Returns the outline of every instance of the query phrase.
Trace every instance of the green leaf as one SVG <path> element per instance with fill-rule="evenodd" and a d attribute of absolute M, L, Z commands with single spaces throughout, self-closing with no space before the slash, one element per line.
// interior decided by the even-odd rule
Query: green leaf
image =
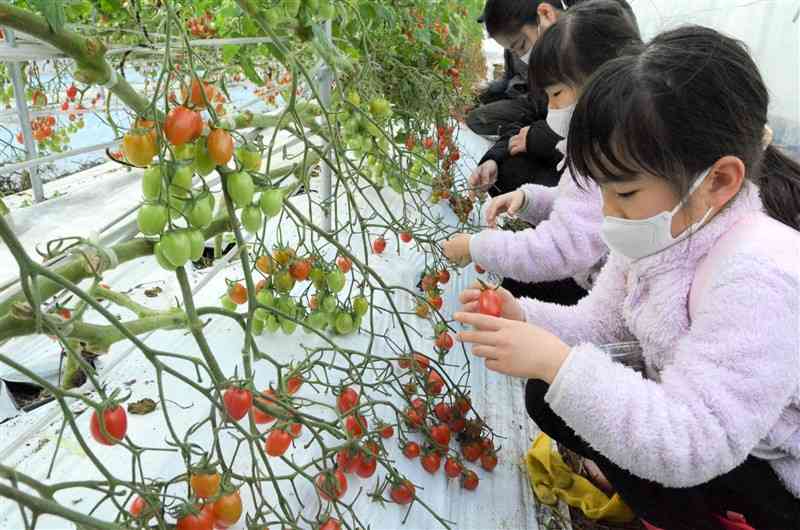
<path fill-rule="evenodd" d="M 240 58 L 241 65 L 246 76 L 249 80 L 259 86 L 263 86 L 263 81 L 260 77 L 253 64 L 251 60 L 248 56 L 244 56 Z"/>
<path fill-rule="evenodd" d="M 236 55 L 239 51 L 241 47 L 240 45 L 224 45 L 222 48 L 222 55 L 224 63 L 229 63 Z"/>
<path fill-rule="evenodd" d="M 66 18 L 62 2 L 57 0 L 30 0 L 34 7 L 44 16 L 52 32 L 58 32 L 62 30 L 66 21 Z"/>

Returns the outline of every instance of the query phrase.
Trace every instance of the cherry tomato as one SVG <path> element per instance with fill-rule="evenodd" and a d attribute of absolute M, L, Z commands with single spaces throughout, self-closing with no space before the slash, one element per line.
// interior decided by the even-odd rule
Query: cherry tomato
<path fill-rule="evenodd" d="M 374 475 L 377 468 L 377 457 L 362 453 L 357 456 L 358 461 L 355 470 L 357 475 L 362 478 L 369 478 Z"/>
<path fill-rule="evenodd" d="M 434 370 L 431 370 L 428 375 L 426 388 L 429 394 L 436 395 L 440 394 L 444 387 L 444 381 L 440 374 Z"/>
<path fill-rule="evenodd" d="M 362 437 L 368 429 L 366 418 L 360 415 L 348 415 L 345 420 L 345 428 L 349 435 L 356 438 Z"/>
<path fill-rule="evenodd" d="M 216 93 L 216 89 L 212 84 L 202 83 L 197 79 L 193 79 L 191 85 L 191 93 L 190 100 L 193 105 L 198 108 L 204 108 L 207 106 L 206 102 L 212 102 Z"/>
<path fill-rule="evenodd" d="M 287 392 L 291 395 L 295 394 L 299 390 L 303 384 L 303 379 L 302 375 L 296 375 L 291 377 L 287 381 Z"/>
<path fill-rule="evenodd" d="M 300 437 L 301 435 L 303 426 L 302 423 L 294 422 L 289 424 L 289 432 L 291 436 L 295 439 Z"/>
<path fill-rule="evenodd" d="M 263 412 L 254 405 L 251 410 L 256 424 L 268 424 L 275 420 L 275 417 L 267 413 Z M 273 389 L 269 389 L 262 392 L 262 397 L 257 397 L 255 400 L 263 405 L 268 405 L 274 403 L 273 399 L 275 396 Z"/>
<path fill-rule="evenodd" d="M 477 442 L 468 442 L 463 444 L 461 449 L 462 451 L 462 455 L 470 462 L 475 462 L 479 458 L 483 451 L 479 443 Z"/>
<path fill-rule="evenodd" d="M 319 528 L 319 530 L 341 530 L 341 523 L 339 520 L 332 517 L 329 517 Z"/>
<path fill-rule="evenodd" d="M 487 471 L 491 472 L 497 466 L 498 460 L 496 454 L 493 452 L 486 452 L 480 458 L 481 462 L 481 466 Z"/>
<path fill-rule="evenodd" d="M 202 132 L 203 126 L 203 121 L 201 115 L 183 106 L 178 106 L 168 114 L 164 124 L 164 131 L 168 141 L 173 145 L 179 146 L 194 140 L 199 137 Z"/>
<path fill-rule="evenodd" d="M 273 261 L 270 255 L 261 255 L 256 261 L 256 268 L 263 273 L 268 275 L 272 272 L 273 268 Z"/>
<path fill-rule="evenodd" d="M 78 90 L 76 86 L 73 84 L 67 88 L 66 93 L 68 99 L 72 101 L 76 98 Z"/>
<path fill-rule="evenodd" d="M 449 457 L 446 461 L 444 467 L 445 473 L 448 478 L 457 478 L 462 473 L 463 467 L 457 459 L 453 457 Z"/>
<path fill-rule="evenodd" d="M 485 269 L 476 263 L 475 266 L 474 266 L 477 273 L 482 274 L 486 272 Z"/>
<path fill-rule="evenodd" d="M 466 427 L 466 420 L 462 417 L 458 417 L 460 418 L 455 418 L 449 422 L 449 426 L 452 432 L 458 433 L 463 431 Z"/>
<path fill-rule="evenodd" d="M 483 314 L 498 317 L 502 316 L 502 300 L 495 290 L 491 289 L 483 289 L 479 297 L 478 304 L 479 313 Z"/>
<path fill-rule="evenodd" d="M 341 270 L 333 270 L 326 274 L 326 283 L 329 290 L 334 293 L 338 293 L 344 288 L 346 281 L 344 274 Z"/>
<path fill-rule="evenodd" d="M 465 397 L 459 397 L 456 401 L 456 406 L 462 414 L 466 414 L 471 408 L 471 404 L 469 398 Z"/>
<path fill-rule="evenodd" d="M 237 304 L 237 305 L 241 305 L 247 302 L 247 289 L 240 283 L 234 283 L 229 289 L 228 294 L 233 302 Z"/>
<path fill-rule="evenodd" d="M 423 140 L 423 145 L 426 149 L 430 149 L 434 146 L 434 142 L 433 138 L 429 137 L 428 137 Z"/>
<path fill-rule="evenodd" d="M 441 310 L 441 309 L 443 305 L 443 299 L 438 295 L 434 295 L 436 296 L 432 296 L 429 300 L 429 303 L 437 310 Z"/>
<path fill-rule="evenodd" d="M 380 436 L 385 439 L 387 439 L 391 438 L 394 434 L 394 430 L 393 426 L 389 425 L 386 425 L 380 429 Z"/>
<path fill-rule="evenodd" d="M 454 341 L 451 335 L 447 332 L 443 332 L 437 336 L 435 343 L 437 348 L 445 351 L 449 351 L 454 345 Z"/>
<path fill-rule="evenodd" d="M 421 449 L 418 443 L 411 441 L 406 443 L 403 449 L 403 454 L 409 459 L 413 459 L 420 455 Z"/>
<path fill-rule="evenodd" d="M 228 176 L 227 181 L 227 190 L 235 205 L 240 208 L 250 205 L 255 191 L 255 187 L 251 176 L 245 172 L 237 172 Z"/>
<path fill-rule="evenodd" d="M 386 247 L 386 240 L 382 237 L 378 237 L 372 244 L 372 249 L 375 254 L 379 254 L 383 253 Z"/>
<path fill-rule="evenodd" d="M 212 530 L 214 525 L 215 518 L 214 517 L 212 505 L 207 505 L 203 507 L 195 506 L 195 508 L 199 510 L 198 514 L 189 513 L 177 520 L 176 526 L 176 530 Z"/>
<path fill-rule="evenodd" d="M 434 406 L 434 413 L 437 418 L 440 422 L 447 423 L 452 419 L 452 410 L 450 406 L 444 402 L 440 402 Z"/>
<path fill-rule="evenodd" d="M 169 215 L 166 207 L 160 204 L 143 204 L 137 213 L 137 224 L 140 231 L 145 235 L 158 235 L 163 231 L 167 224 Z"/>
<path fill-rule="evenodd" d="M 93 437 L 96 441 L 104 445 L 114 445 L 124 439 L 127 431 L 127 414 L 123 407 L 116 405 L 102 411 L 105 430 L 108 434 L 107 437 L 101 430 L 99 417 L 96 411 L 93 411 L 90 421 L 90 430 Z"/>
<path fill-rule="evenodd" d="M 336 460 L 338 468 L 345 473 L 352 473 L 358 463 L 356 454 L 349 448 L 345 448 L 337 452 Z"/>
<path fill-rule="evenodd" d="M 122 150 L 125 156 L 130 163 L 136 166 L 143 167 L 150 165 L 152 158 L 158 154 L 158 150 L 156 138 L 154 130 L 144 131 L 140 129 L 133 129 L 123 136 L 122 145 Z"/>
<path fill-rule="evenodd" d="M 437 277 L 432 275 L 425 275 L 422 279 L 421 286 L 424 291 L 429 291 L 435 288 L 437 281 Z"/>
<path fill-rule="evenodd" d="M 346 493 L 348 486 L 346 477 L 342 471 L 337 469 L 336 471 L 325 470 L 320 473 L 315 480 L 316 487 L 319 494 L 323 499 L 328 501 L 341 499 Z"/>
<path fill-rule="evenodd" d="M 479 483 L 479 479 L 477 475 L 474 471 L 470 470 L 464 470 L 462 477 L 461 485 L 464 489 L 472 491 L 477 488 Z"/>
<path fill-rule="evenodd" d="M 292 436 L 284 430 L 276 429 L 271 431 L 267 438 L 265 447 L 266 451 L 269 456 L 277 457 L 283 455 L 291 444 Z"/>
<path fill-rule="evenodd" d="M 419 303 L 416 307 L 415 312 L 418 317 L 422 318 L 426 318 L 429 314 L 430 310 L 430 306 L 428 304 L 424 303 Z"/>
<path fill-rule="evenodd" d="M 450 279 L 450 274 L 448 270 L 446 269 L 442 269 L 438 274 L 438 282 L 443 285 L 448 283 Z"/>
<path fill-rule="evenodd" d="M 422 457 L 421 462 L 422 467 L 429 473 L 434 474 L 439 470 L 441 463 L 441 456 L 437 452 L 429 452 Z"/>
<path fill-rule="evenodd" d="M 344 256 L 337 257 L 337 266 L 342 273 L 349 273 L 352 268 L 352 262 L 349 258 Z"/>
<path fill-rule="evenodd" d="M 312 266 L 308 260 L 300 260 L 293 263 L 290 267 L 289 271 L 292 277 L 297 281 L 306 281 L 310 274 Z"/>
<path fill-rule="evenodd" d="M 245 416 L 252 406 L 252 395 L 248 390 L 237 387 L 233 387 L 228 389 L 227 389 L 223 395 L 223 400 L 227 412 L 233 419 L 238 420 L 242 419 Z"/>
<path fill-rule="evenodd" d="M 337 398 L 337 407 L 340 412 L 344 414 L 347 413 L 358 405 L 359 401 L 359 395 L 357 391 L 350 387 L 345 387 Z"/>
<path fill-rule="evenodd" d="M 407 424 L 410 428 L 415 429 L 421 426 L 424 420 L 424 416 L 416 409 L 410 408 L 406 410 L 405 415 Z"/>
<path fill-rule="evenodd" d="M 431 438 L 439 445 L 444 447 L 448 446 L 451 438 L 451 432 L 449 428 L 446 424 L 441 424 L 431 427 Z"/>
<path fill-rule="evenodd" d="M 276 216 L 282 211 L 284 198 L 283 193 L 279 188 L 272 188 L 262 192 L 259 203 L 261 210 L 268 219 Z"/>
<path fill-rule="evenodd" d="M 212 512 L 215 518 L 215 526 L 218 528 L 226 528 L 232 526 L 238 522 L 241 517 L 243 510 L 242 501 L 238 490 L 229 494 L 221 496 L 212 506 Z"/>
<path fill-rule="evenodd" d="M 413 238 L 411 233 L 406 231 L 405 231 L 400 234 L 400 238 L 404 243 L 408 243 L 412 241 Z"/>
<path fill-rule="evenodd" d="M 139 518 L 144 510 L 149 507 L 144 498 L 138 495 L 133 501 L 129 509 L 129 513 L 135 518 Z"/>
<path fill-rule="evenodd" d="M 193 491 L 198 498 L 210 498 L 218 494 L 221 478 L 218 473 L 197 473 L 191 475 L 190 483 Z"/>
<path fill-rule="evenodd" d="M 207 139 L 207 146 L 210 157 L 217 165 L 223 166 L 227 164 L 233 156 L 234 146 L 234 142 L 230 133 L 223 129 L 217 128 L 210 133 Z"/>
<path fill-rule="evenodd" d="M 413 501 L 415 494 L 415 486 L 409 481 L 404 479 L 404 481 L 393 486 L 390 491 L 390 497 L 396 504 L 405 505 L 409 504 Z"/>

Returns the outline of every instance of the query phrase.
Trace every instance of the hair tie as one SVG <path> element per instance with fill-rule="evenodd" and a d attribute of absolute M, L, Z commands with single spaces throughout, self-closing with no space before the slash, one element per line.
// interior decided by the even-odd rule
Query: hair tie
<path fill-rule="evenodd" d="M 774 136 L 774 132 L 769 126 L 765 124 L 764 129 L 762 140 L 762 144 L 764 151 L 772 144 Z"/>

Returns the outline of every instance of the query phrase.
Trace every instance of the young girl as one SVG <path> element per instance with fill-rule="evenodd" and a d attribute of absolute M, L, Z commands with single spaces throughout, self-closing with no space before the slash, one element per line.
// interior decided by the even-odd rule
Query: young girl
<path fill-rule="evenodd" d="M 579 188 L 570 171 L 565 170 L 556 188 L 532 184 L 523 186 L 520 190 L 495 198 L 488 208 L 487 217 L 490 226 L 494 226 L 497 215 L 507 210 L 538 226 L 518 233 L 487 229 L 475 235 L 459 234 L 444 243 L 443 249 L 446 257 L 458 263 L 473 261 L 487 270 L 508 278 L 525 282 L 542 282 L 560 280 L 572 277 L 584 288 L 589 288 L 589 276 L 596 272 L 608 249 L 600 237 L 602 214 L 599 188 L 592 184 Z M 589 76 L 605 62 L 641 45 L 636 23 L 624 5 L 615 0 L 596 0 L 577 5 L 564 13 L 541 36 L 531 54 L 531 78 L 547 92 L 549 101 L 547 123 L 561 138 L 566 137 L 577 96 Z M 565 151 L 566 142 L 562 141 L 558 149 Z"/>
<path fill-rule="evenodd" d="M 612 252 L 591 293 L 575 307 L 560 307 L 529 300 L 518 301 L 503 291 L 503 319 L 476 314 L 478 290 L 462 292 L 465 312 L 455 318 L 477 329 L 460 335 L 492 370 L 530 379 L 526 389 L 527 409 L 540 428 L 564 445 L 595 462 L 622 498 L 644 519 L 665 530 L 721 528 L 718 518 L 728 511 L 742 513 L 757 530 L 800 528 L 800 231 L 800 166 L 773 148 L 767 126 L 768 92 L 751 57 L 740 43 L 707 28 L 689 27 L 658 35 L 639 56 L 618 58 L 604 66 L 586 87 L 578 102 L 570 131 L 568 155 L 575 172 L 587 175 L 601 187 L 604 204 L 603 235 Z M 646 369 L 643 375 L 615 362 L 596 345 L 631 340 L 639 340 Z"/>

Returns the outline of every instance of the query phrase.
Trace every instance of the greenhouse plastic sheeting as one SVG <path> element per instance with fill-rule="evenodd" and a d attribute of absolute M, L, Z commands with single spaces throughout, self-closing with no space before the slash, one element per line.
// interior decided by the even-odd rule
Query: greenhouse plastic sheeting
<path fill-rule="evenodd" d="M 406 460 L 400 453 L 396 437 L 385 444 L 398 469 L 417 485 L 419 497 L 455 529 L 537 529 L 536 506 L 520 460 L 536 433 L 525 411 L 522 381 L 486 371 L 481 360 L 471 360 L 470 385 L 474 407 L 501 436 L 500 464 L 491 474 L 477 469 L 481 484 L 477 493 L 460 489 L 456 481 L 448 481 L 442 472 L 432 477 L 415 461 Z M 5 423 L 0 430 L 0 461 L 44 481 L 60 427 L 60 412 L 53 403 Z M 167 407 L 179 433 L 208 414 L 208 400 L 181 382 L 165 375 L 164 383 L 171 399 L 146 416 L 129 415 L 129 435 L 137 444 L 149 447 L 165 447 L 162 407 Z M 407 509 L 391 503 L 383 507 L 367 498 L 377 479 L 362 480 L 352 476 L 345 500 L 350 501 L 359 495 L 356 510 L 362 523 L 376 529 L 418 529 L 442 527 L 421 505 L 414 505 L 404 525 Z M 110 387 L 131 391 L 130 402 L 148 397 L 160 402 L 153 367 L 127 343 L 119 343 L 103 358 L 104 380 Z M 392 239 L 384 256 L 369 256 L 369 264 L 390 285 L 413 287 L 425 265 L 425 256 L 408 245 L 397 247 Z M 130 290 L 135 300 L 140 300 L 142 286 L 160 285 L 165 290 L 156 300 L 165 304 L 179 294 L 171 275 L 161 271 L 150 257 L 121 266 L 111 283 L 117 290 Z M 243 333 L 233 321 L 214 317 L 204 330 L 225 374 L 242 373 L 240 346 Z M 81 480 L 99 476 L 67 428 L 50 482 L 73 480 L 79 468 Z M 302 345 L 310 347 L 322 345 L 321 338 L 298 331 L 292 336 L 266 334 L 256 339 L 263 350 L 282 361 L 302 358 Z M 185 470 L 182 459 L 175 453 L 147 452 L 143 461 L 148 478 L 168 478 Z M 164 350 L 199 355 L 193 339 L 187 333 L 159 331 L 145 338 L 146 343 Z M 131 472 L 129 453 L 122 448 L 100 446 L 89 439 L 92 449 L 116 476 L 129 477 Z M 216 305 L 225 288 L 225 277 L 237 278 L 237 264 L 220 272 L 195 298 L 198 305 Z M 471 267 L 453 276 L 443 293 L 445 315 L 458 308 L 457 294 L 475 278 Z M 464 156 L 460 163 L 463 171 L 470 170 L 488 145 L 469 131 L 459 134 Z M 98 499 L 96 491 L 82 490 L 57 494 L 58 501 L 76 510 L 88 511 Z M 292 491 L 283 492 L 308 515 L 315 512 L 320 502 L 310 483 L 300 485 L 298 499 Z M 411 340 L 420 351 L 431 351 L 433 332 L 428 321 L 410 322 L 421 335 Z M 19 528 L 19 510 L 9 501 L 0 501 L 0 528 Z M 458 346 L 449 353 L 447 372 L 455 381 L 461 376 L 468 354 Z M 297 454 L 303 461 L 317 453 L 316 446 L 304 447 L 311 437 L 306 431 L 288 455 Z M 275 377 L 263 361 L 255 365 L 256 385 L 264 388 Z M 399 341 L 398 331 L 386 316 L 376 316 L 375 328 Z M 414 300 L 408 293 L 394 295 L 393 299 L 401 311 L 413 312 Z M 356 335 L 337 341 L 343 346 L 362 350 L 368 337 Z M 39 529 L 63 529 L 64 522 L 48 516 L 41 519 Z M 396 211 L 402 208 L 400 197 L 389 191 L 384 192 L 388 207 Z M 448 206 L 442 204 L 433 209 L 454 226 L 456 221 Z M 307 384 L 298 395 L 333 401 L 333 396 L 320 396 Z M 89 413 L 84 413 L 77 419 L 81 433 L 88 434 Z M 95 514 L 102 519 L 114 519 L 114 510 L 106 505 Z M 202 429 L 191 438 L 201 444 L 208 441 L 209 433 Z M 248 471 L 247 457 L 243 454 L 235 464 L 240 471 Z M 287 470 L 283 462 L 271 461 L 275 473 Z M 187 362 L 169 359 L 178 369 L 190 369 Z M 193 271 L 190 279 L 194 284 L 207 272 Z M 231 449 L 232 438 L 223 435 L 222 439 Z M 313 410 L 309 412 L 330 415 L 330 411 Z M 373 205 L 379 202 L 369 197 L 365 200 Z M 169 491 L 180 495 L 179 486 Z M 251 502 L 243 491 L 245 505 Z M 376 306 L 387 303 L 376 298 Z"/>
<path fill-rule="evenodd" d="M 688 24 L 697 24 L 711 27 L 743 41 L 749 48 L 771 93 L 770 123 L 775 132 L 775 140 L 800 156 L 800 99 L 797 94 L 800 89 L 800 0 L 629 0 L 634 9 L 644 38 L 649 39 L 662 31 Z"/>

